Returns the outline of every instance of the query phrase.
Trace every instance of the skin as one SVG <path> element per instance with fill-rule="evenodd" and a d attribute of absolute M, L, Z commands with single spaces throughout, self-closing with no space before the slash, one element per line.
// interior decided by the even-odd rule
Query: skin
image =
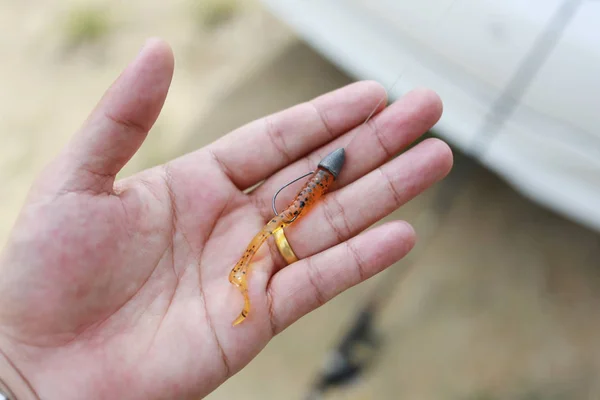
<path fill-rule="evenodd" d="M 443 109 L 439 97 L 428 90 L 415 90 L 386 108 L 383 101 L 368 124 L 361 124 L 385 95 L 384 89 L 375 82 L 359 82 L 251 123 L 194 152 L 117 182 L 114 177 L 139 148 L 158 116 L 170 86 L 174 67 L 173 53 L 165 42 L 153 38 L 109 89 L 77 133 L 34 184 L 0 257 L 0 375 L 22 399 L 198 399 L 208 394 L 251 361 L 276 334 L 338 294 L 380 272 L 406 255 L 414 245 L 416 235 L 408 223 L 396 220 L 365 230 L 444 177 L 452 166 L 450 147 L 438 140 L 427 140 L 393 158 L 437 122 Z M 228 275 L 251 239 L 271 217 L 270 198 L 281 185 L 313 168 L 324 155 L 343 145 L 346 150 L 346 165 L 329 193 L 285 234 L 301 260 L 287 267 L 270 240 L 255 256 L 248 287 L 254 311 L 242 325 L 231 327 L 243 303 L 239 291 L 228 280 Z M 296 193 L 288 189 L 279 196 L 278 204 L 287 204 Z M 265 178 L 264 183 L 250 193 L 243 192 Z"/>

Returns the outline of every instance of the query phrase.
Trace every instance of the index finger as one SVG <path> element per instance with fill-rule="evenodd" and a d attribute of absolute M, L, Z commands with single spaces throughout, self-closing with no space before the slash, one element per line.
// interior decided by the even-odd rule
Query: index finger
<path fill-rule="evenodd" d="M 258 183 L 275 172 L 364 122 L 371 113 L 377 113 L 386 106 L 386 91 L 379 83 L 371 81 L 363 81 L 351 84 L 318 97 L 314 99 L 252 122 L 215 141 L 204 149 L 218 164 L 223 171 L 239 189 L 243 190 Z"/>

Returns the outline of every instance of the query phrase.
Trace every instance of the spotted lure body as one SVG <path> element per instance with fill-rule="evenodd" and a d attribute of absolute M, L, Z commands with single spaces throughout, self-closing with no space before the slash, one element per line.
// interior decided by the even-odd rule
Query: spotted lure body
<path fill-rule="evenodd" d="M 244 300 L 244 307 L 237 319 L 233 322 L 234 326 L 244 321 L 249 314 L 250 306 L 247 277 L 252 259 L 263 243 L 272 235 L 290 225 L 304 215 L 328 190 L 339 174 L 344 162 L 345 156 L 344 148 L 340 148 L 331 153 L 320 162 L 317 169 L 299 192 L 292 203 L 283 211 L 268 222 L 256 235 L 248 245 L 243 255 L 229 274 L 229 281 L 241 290 Z"/>

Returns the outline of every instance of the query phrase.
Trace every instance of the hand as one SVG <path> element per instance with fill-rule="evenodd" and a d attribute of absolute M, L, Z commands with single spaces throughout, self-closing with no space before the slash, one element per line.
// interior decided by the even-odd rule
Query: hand
<path fill-rule="evenodd" d="M 0 352 L 6 357 L 5 373 L 19 372 L 20 379 L 8 383 L 16 388 L 30 386 L 40 399 L 196 399 L 206 395 L 242 368 L 280 331 L 338 294 L 398 261 L 412 248 L 416 236 L 408 224 L 397 220 L 362 232 L 449 173 L 453 158 L 447 144 L 430 139 L 393 158 L 437 122 L 443 110 L 439 98 L 428 90 L 413 91 L 386 109 L 384 88 L 372 82 L 359 82 L 251 123 L 194 152 L 115 183 L 115 176 L 141 145 L 158 116 L 170 86 L 174 64 L 171 49 L 162 41 L 152 39 L 111 87 L 78 133 L 36 181 L 0 259 Z M 248 320 L 233 328 L 232 323 L 242 308 L 242 295 L 228 280 L 228 274 L 253 236 L 272 216 L 270 201 L 276 189 L 313 168 L 328 151 L 344 146 L 347 160 L 334 188 L 305 216 L 285 231 L 300 260 L 287 267 L 270 240 L 257 254 L 249 278 L 252 307 Z M 297 186 L 280 193 L 280 205 L 294 197 Z M 377 112 L 367 124 L 362 123 L 379 102 Z M 264 180 L 258 188 L 247 194 L 245 190 Z"/>

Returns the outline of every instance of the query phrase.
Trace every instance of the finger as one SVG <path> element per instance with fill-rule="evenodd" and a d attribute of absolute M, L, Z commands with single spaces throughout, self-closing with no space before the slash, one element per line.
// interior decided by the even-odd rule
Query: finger
<path fill-rule="evenodd" d="M 446 176 L 451 168 L 453 159 L 451 151 L 447 144 L 437 139 L 427 139 L 381 167 L 340 190 L 328 194 L 306 215 L 284 231 L 295 253 L 301 260 L 347 240 L 387 216 Z"/>
<path fill-rule="evenodd" d="M 342 187 L 385 163 L 407 147 L 436 124 L 442 114 L 442 103 L 437 94 L 429 90 L 422 89 L 410 92 L 372 118 L 369 123 L 358 127 L 354 131 L 349 133 L 313 152 L 305 158 L 294 163 L 269 179 L 253 192 L 252 196 L 256 203 L 267 218 L 272 212 L 270 207 L 272 196 L 281 186 L 295 178 L 315 168 L 321 159 L 328 153 L 336 148 L 345 147 L 346 160 L 339 176 L 335 184 L 335 188 Z M 278 204 L 288 204 L 296 194 L 294 190 L 290 188 L 282 192 L 277 198 Z"/>
<path fill-rule="evenodd" d="M 378 83 L 366 81 L 354 83 L 301 104 L 250 123 L 221 138 L 203 150 L 213 157 L 235 185 L 242 190 L 252 186 L 294 161 L 365 121 L 371 112 L 375 113 L 385 107 L 386 92 Z"/>
<path fill-rule="evenodd" d="M 158 117 L 166 98 L 173 74 L 174 63 L 172 51 L 166 42 L 156 39 L 150 39 L 145 45 L 135 59 L 107 91 L 83 126 L 68 145 L 63 156 L 64 160 L 63 177 L 64 181 L 62 189 L 69 191 L 90 191 L 94 193 L 111 192 L 115 176 L 137 151 Z"/>
<path fill-rule="evenodd" d="M 267 289 L 267 296 L 270 302 L 271 320 L 274 334 L 279 333 L 298 319 L 329 301 L 342 292 L 380 272 L 405 256 L 415 244 L 415 235 L 411 226 L 404 222 L 394 221 L 377 227 L 321 253 L 294 263 L 274 275 Z"/>

